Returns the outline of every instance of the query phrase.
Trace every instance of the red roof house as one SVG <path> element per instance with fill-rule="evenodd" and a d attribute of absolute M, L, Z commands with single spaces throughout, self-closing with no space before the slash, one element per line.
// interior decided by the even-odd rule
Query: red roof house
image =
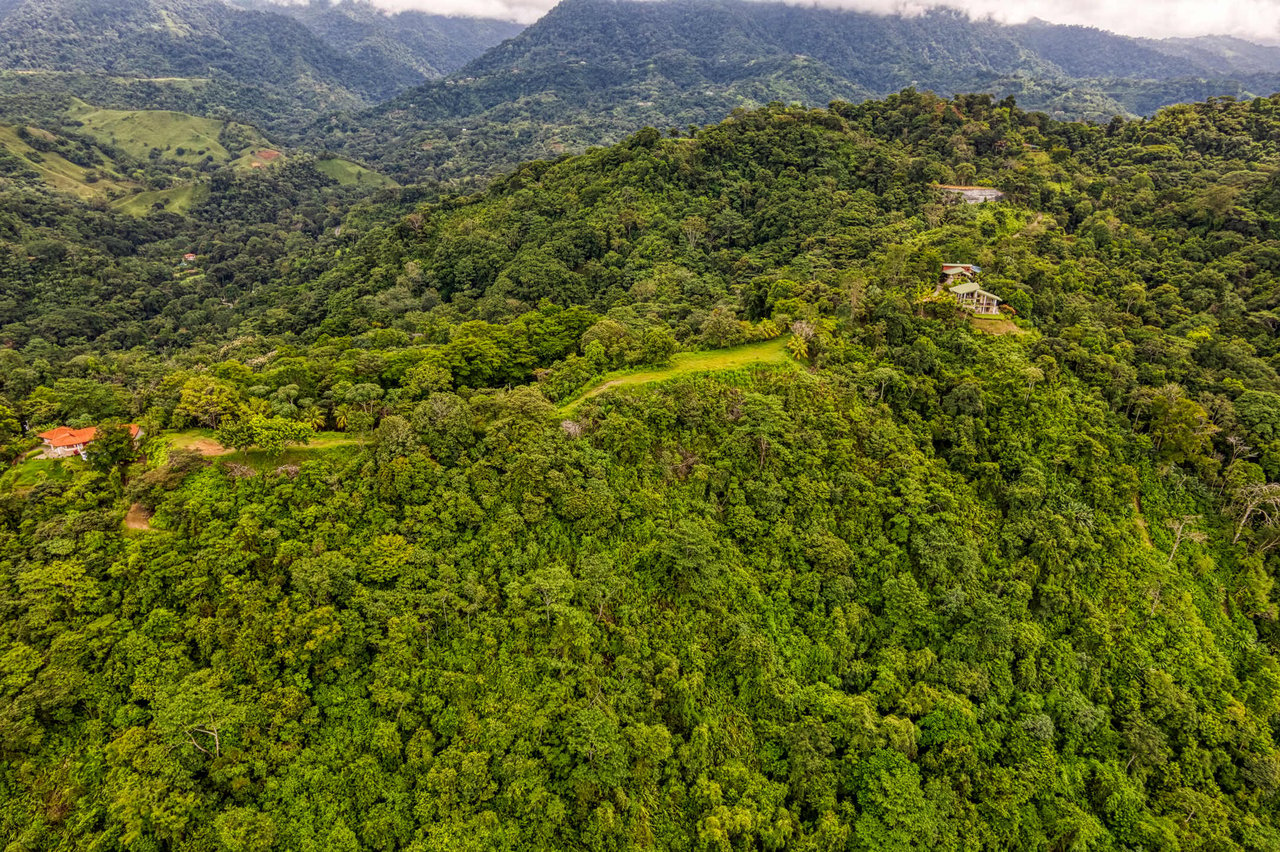
<path fill-rule="evenodd" d="M 62 458 L 78 455 L 85 458 L 85 448 L 95 439 L 97 427 L 88 427 L 76 430 L 65 426 L 61 426 L 37 435 L 45 444 L 44 454 L 45 458 Z M 136 440 L 141 433 L 140 427 L 135 424 L 127 424 L 132 437 Z"/>

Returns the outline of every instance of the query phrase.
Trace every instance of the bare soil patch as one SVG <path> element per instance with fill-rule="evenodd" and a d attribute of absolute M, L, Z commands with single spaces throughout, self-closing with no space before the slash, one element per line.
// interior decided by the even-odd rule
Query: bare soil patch
<path fill-rule="evenodd" d="M 218 456 L 230 454 L 233 450 L 222 446 L 213 439 L 203 438 L 196 438 L 186 443 L 183 449 L 189 449 L 197 452 L 204 456 Z"/>
<path fill-rule="evenodd" d="M 136 530 L 148 530 L 152 529 L 149 522 L 152 513 L 139 503 L 135 503 L 131 505 L 125 518 L 124 524 L 127 529 Z"/>

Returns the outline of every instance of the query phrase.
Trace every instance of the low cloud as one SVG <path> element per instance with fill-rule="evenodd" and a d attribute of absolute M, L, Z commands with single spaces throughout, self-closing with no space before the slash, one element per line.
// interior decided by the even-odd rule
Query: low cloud
<path fill-rule="evenodd" d="M 886 14 L 917 14 L 936 6 L 962 10 L 976 18 L 988 18 L 1005 23 L 1018 23 L 1037 18 L 1055 23 L 1091 26 L 1131 36 L 1165 37 L 1216 34 L 1232 35 L 1256 42 L 1280 44 L 1280 0 L 1107 0 L 945 0 L 941 2 L 919 2 L 915 0 L 819 0 L 795 3 Z M 373 0 L 378 5 L 392 10 L 417 9 L 438 14 L 480 16 L 532 23 L 555 5 L 555 0 Z"/>
<path fill-rule="evenodd" d="M 1095 27 L 1126 35 L 1160 38 L 1217 34 L 1232 35 L 1253 41 L 1273 43 L 1280 42 L 1280 0 L 1128 0 L 1124 3 L 1117 0 L 949 0 L 939 3 L 905 2 L 898 0 L 831 0 L 820 5 L 886 13 L 914 14 L 939 5 L 964 11 L 974 18 L 988 18 L 1005 23 L 1021 23 L 1036 18 L 1055 23 Z"/>
<path fill-rule="evenodd" d="M 378 7 L 392 11 L 415 10 L 441 15 L 492 18 L 531 24 L 556 5 L 556 0 L 486 0 L 370 0 Z"/>

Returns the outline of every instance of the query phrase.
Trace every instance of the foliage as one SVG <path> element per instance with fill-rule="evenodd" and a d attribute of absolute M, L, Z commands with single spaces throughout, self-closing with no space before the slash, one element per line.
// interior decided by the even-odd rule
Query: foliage
<path fill-rule="evenodd" d="M 206 233 L 159 215 L 131 224 L 78 205 L 45 207 L 23 194 L 0 214 L 8 258 L 0 394 L 20 425 L 136 418 L 151 436 L 198 423 L 233 444 L 278 447 L 319 427 L 337 451 L 203 457 L 175 451 L 120 493 L 98 469 L 25 463 L 0 484 L 0 827 L 16 848 L 191 849 L 837 849 L 1274 848 L 1280 839 L 1277 459 L 1280 98 L 1208 101 L 1106 126 L 1059 122 L 980 94 L 947 99 L 908 90 L 878 103 L 739 111 L 721 124 L 674 138 L 650 129 L 576 158 L 528 164 L 473 196 L 436 198 L 406 190 L 338 212 L 277 207 L 277 190 L 331 199 L 289 170 L 226 188 L 201 211 Z M 942 261 L 977 262 L 983 286 L 1016 308 L 1019 334 L 987 335 L 936 291 Z M 999 187 L 1003 202 L 964 206 L 936 185 L 965 181 Z M 159 264 L 182 239 L 195 248 L 203 284 Z M 146 531 L 120 528 L 127 500 L 155 512 Z M 115 255 L 106 239 L 120 232 L 139 238 Z"/>
<path fill-rule="evenodd" d="M 431 81 L 362 112 L 330 115 L 314 129 L 313 141 L 373 163 L 402 182 L 410 178 L 448 180 L 507 170 L 530 158 L 547 158 L 619 141 L 644 125 L 677 131 L 718 120 L 736 108 L 756 108 L 773 102 L 811 107 L 887 95 L 909 86 L 941 92 L 990 92 L 997 98 L 1012 95 L 1026 105 L 1059 118 L 1106 121 L 1115 115 L 1150 114 L 1165 106 L 1215 95 L 1243 96 L 1280 90 L 1280 52 L 1273 47 L 1210 38 L 1160 41 L 1129 38 L 1099 30 L 1036 22 L 1010 27 L 942 7 L 909 16 L 746 0 L 668 0 L 658 3 L 630 0 L 565 0 L 520 35 L 492 48 L 445 81 Z"/>
<path fill-rule="evenodd" d="M 269 456 L 278 456 L 290 445 L 307 444 L 315 430 L 308 424 L 278 416 L 268 418 L 261 415 L 254 415 L 242 421 L 225 421 L 217 430 L 217 441 L 225 447 L 244 450 L 254 447 L 264 450 Z"/>
<path fill-rule="evenodd" d="M 97 426 L 91 443 L 86 446 L 85 451 L 86 460 L 91 468 L 101 473 L 117 471 L 123 485 L 127 480 L 127 467 L 138 458 L 139 452 L 134 436 L 129 426 L 111 422 L 106 422 Z"/>

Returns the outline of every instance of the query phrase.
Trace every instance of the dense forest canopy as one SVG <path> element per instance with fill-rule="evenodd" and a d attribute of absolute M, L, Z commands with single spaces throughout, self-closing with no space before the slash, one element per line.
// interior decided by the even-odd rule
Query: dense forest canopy
<path fill-rule="evenodd" d="M 0 481 L 0 828 L 13 849 L 1273 849 L 1280 845 L 1277 608 L 1280 478 L 1280 98 L 1214 99 L 1108 124 L 1065 123 L 983 94 L 947 99 L 909 89 L 881 101 L 741 110 L 707 128 L 640 132 L 582 155 L 527 163 L 471 195 L 341 189 L 306 156 L 258 170 L 211 169 L 211 193 L 185 215 L 133 216 L 50 192 L 28 176 L 0 178 L 0 452 L 16 461 L 49 425 L 100 426 L 99 449 L 29 481 L 24 460 Z M 973 321 L 937 283 L 943 262 L 969 262 L 1010 309 L 1000 320 Z M 690 354 L 768 352 L 733 371 L 692 371 Z M 944 185 L 995 186 L 1003 201 L 965 206 Z M 141 425 L 145 458 L 135 461 L 122 422 Z"/>

